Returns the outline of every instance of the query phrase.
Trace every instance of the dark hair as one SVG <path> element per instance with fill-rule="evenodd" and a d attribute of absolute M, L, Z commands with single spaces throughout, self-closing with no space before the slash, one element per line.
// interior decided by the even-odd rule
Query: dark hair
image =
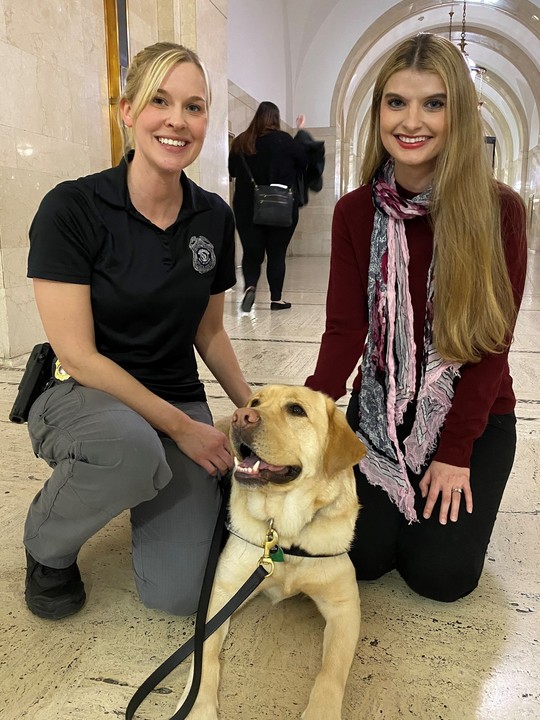
<path fill-rule="evenodd" d="M 237 153 L 243 153 L 249 155 L 254 155 L 256 151 L 255 146 L 256 139 L 270 131 L 276 130 L 280 130 L 280 115 L 279 108 L 273 103 L 269 101 L 263 101 L 259 105 L 251 122 L 247 129 L 232 140 L 231 151 Z"/>

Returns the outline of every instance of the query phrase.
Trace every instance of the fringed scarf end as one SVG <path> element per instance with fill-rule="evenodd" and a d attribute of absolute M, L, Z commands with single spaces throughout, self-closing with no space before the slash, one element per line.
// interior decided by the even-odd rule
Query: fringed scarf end
<path fill-rule="evenodd" d="M 366 477 L 370 484 L 381 487 L 388 495 L 391 500 L 410 523 L 419 522 L 415 508 L 415 494 L 411 484 L 407 481 L 401 484 L 390 478 L 388 473 L 388 469 L 386 470 L 378 464 L 371 461 L 369 455 L 360 460 L 359 467 L 361 471 Z"/>

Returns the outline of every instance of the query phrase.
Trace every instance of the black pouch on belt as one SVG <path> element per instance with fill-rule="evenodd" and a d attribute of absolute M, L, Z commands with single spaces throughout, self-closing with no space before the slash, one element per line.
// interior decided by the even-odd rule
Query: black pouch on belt
<path fill-rule="evenodd" d="M 30 408 L 39 395 L 53 384 L 53 364 L 56 356 L 50 344 L 46 342 L 34 346 L 27 361 L 27 365 L 18 389 L 18 393 L 9 415 L 9 421 L 20 424 L 27 421 Z"/>

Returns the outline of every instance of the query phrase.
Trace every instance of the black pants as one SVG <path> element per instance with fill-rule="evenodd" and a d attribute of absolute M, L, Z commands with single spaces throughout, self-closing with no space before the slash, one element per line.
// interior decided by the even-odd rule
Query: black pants
<path fill-rule="evenodd" d="M 516 419 L 514 413 L 503 415 L 491 415 L 484 433 L 474 444 L 471 461 L 470 478 L 474 508 L 472 514 L 466 512 L 464 499 L 461 503 L 458 520 L 442 526 L 438 520 L 440 497 L 428 521 L 421 516 L 425 502 L 420 493 L 419 484 L 426 467 L 418 476 L 409 471 L 409 478 L 416 494 L 415 506 L 419 522 L 409 524 L 382 488 L 370 484 L 357 465 L 355 472 L 359 500 L 362 506 L 357 520 L 355 538 L 350 554 L 359 580 L 373 580 L 396 568 L 411 589 L 421 595 L 440 601 L 451 602 L 467 595 L 477 587 L 482 572 L 487 548 L 505 488 L 513 463 L 516 444 Z M 356 430 L 358 426 L 358 395 L 353 393 L 347 411 L 348 423 Z"/>
<path fill-rule="evenodd" d="M 293 224 L 288 228 L 254 225 L 252 221 L 252 212 L 248 213 L 235 210 L 236 224 L 243 250 L 242 266 L 245 288 L 252 287 L 257 287 L 261 271 L 261 267 L 266 254 L 267 260 L 266 273 L 272 301 L 279 301 L 281 298 L 286 269 L 286 253 L 298 221 L 298 205 L 295 204 L 293 215 Z"/>

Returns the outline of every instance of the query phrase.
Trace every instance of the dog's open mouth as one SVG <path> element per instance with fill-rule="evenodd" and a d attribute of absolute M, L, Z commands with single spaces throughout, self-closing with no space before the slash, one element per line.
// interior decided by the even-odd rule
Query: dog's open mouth
<path fill-rule="evenodd" d="M 246 484 L 260 484 L 270 482 L 280 484 L 288 483 L 295 479 L 301 473 L 301 467 L 295 466 L 280 466 L 269 463 L 259 457 L 246 445 L 242 444 L 239 449 L 242 458 L 241 460 L 235 459 L 235 466 L 234 473 L 236 481 Z"/>

